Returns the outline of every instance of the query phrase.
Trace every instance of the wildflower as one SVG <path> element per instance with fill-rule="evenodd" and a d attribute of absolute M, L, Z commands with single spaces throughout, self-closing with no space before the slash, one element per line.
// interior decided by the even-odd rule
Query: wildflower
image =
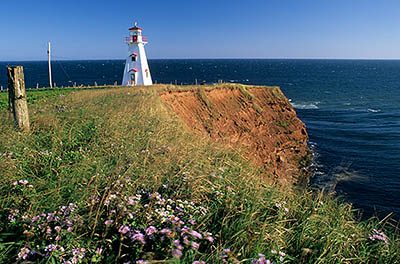
<path fill-rule="evenodd" d="M 176 248 L 180 250 L 184 249 L 183 248 L 181 245 L 179 240 L 174 240 L 173 243 Z"/>
<path fill-rule="evenodd" d="M 191 230 L 189 233 L 193 236 L 199 239 L 202 239 L 203 238 L 201 234 L 194 230 Z"/>
<path fill-rule="evenodd" d="M 286 206 L 284 210 L 287 212 L 289 212 L 289 210 Z"/>
<path fill-rule="evenodd" d="M 26 247 L 23 247 L 18 254 L 18 256 L 17 260 L 23 259 L 23 260 L 27 259 L 30 252 L 30 249 Z"/>
<path fill-rule="evenodd" d="M 132 237 L 131 236 L 132 241 L 138 241 L 142 243 L 143 244 L 145 244 L 145 239 L 143 238 L 145 238 L 143 234 L 137 231 L 136 232 Z"/>
<path fill-rule="evenodd" d="M 211 235 L 208 235 L 204 238 L 207 240 L 212 243 L 213 243 L 214 239 Z M 212 233 L 208 233 L 206 234 L 210 234 Z"/>
<path fill-rule="evenodd" d="M 44 250 L 46 251 L 44 252 L 51 252 L 56 250 L 57 248 L 58 247 L 54 244 L 49 244 L 51 245 L 46 246 Z"/>
<path fill-rule="evenodd" d="M 195 242 L 192 242 L 191 245 L 193 249 L 198 249 L 199 248 L 199 244 Z"/>
<path fill-rule="evenodd" d="M 193 262 L 191 263 L 193 264 L 207 264 L 203 261 L 195 261 Z"/>
<path fill-rule="evenodd" d="M 221 172 L 225 172 L 225 170 L 221 167 L 219 168 L 218 168 Z"/>
<path fill-rule="evenodd" d="M 225 253 L 230 253 L 232 251 L 228 248 L 227 248 L 223 250 Z"/>
<path fill-rule="evenodd" d="M 24 185 L 28 184 L 28 180 L 19 180 L 19 184 L 20 183 Z"/>
<path fill-rule="evenodd" d="M 129 197 L 128 200 L 128 205 L 138 204 L 137 203 L 139 202 L 133 198 L 135 197 Z"/>
<path fill-rule="evenodd" d="M 276 254 L 278 252 L 275 250 L 271 250 L 272 255 L 273 254 Z"/>
<path fill-rule="evenodd" d="M 120 227 L 118 231 L 122 234 L 125 234 L 130 231 L 130 228 L 128 226 L 124 225 Z"/>
<path fill-rule="evenodd" d="M 97 248 L 95 252 L 97 255 L 101 255 L 101 254 L 103 250 L 102 248 Z"/>
<path fill-rule="evenodd" d="M 136 264 L 148 264 L 148 262 L 143 260 L 138 260 L 137 259 Z"/>
<path fill-rule="evenodd" d="M 374 232 L 369 238 L 373 241 L 377 240 L 384 241 L 386 245 L 389 245 L 389 242 L 387 237 L 381 230 L 373 229 L 373 233 Z"/>
<path fill-rule="evenodd" d="M 171 234 L 171 230 L 166 228 L 163 229 L 159 232 L 162 234 L 170 235 Z"/>
<path fill-rule="evenodd" d="M 107 226 L 113 223 L 115 221 L 113 220 L 106 220 L 105 223 L 106 227 Z"/>
<path fill-rule="evenodd" d="M 172 256 L 175 258 L 180 259 L 181 255 L 182 257 L 182 253 L 179 249 L 175 249 L 173 250 L 172 251 Z"/>
<path fill-rule="evenodd" d="M 16 221 L 16 220 L 14 215 L 10 214 L 8 217 L 8 218 L 11 224 L 12 223 Z"/>
<path fill-rule="evenodd" d="M 152 234 L 157 233 L 158 230 L 153 226 L 151 226 L 147 228 L 146 227 L 145 232 L 147 236 L 151 236 Z"/>
<path fill-rule="evenodd" d="M 61 227 L 59 226 L 55 226 L 54 228 L 58 233 L 61 229 Z"/>
<path fill-rule="evenodd" d="M 284 256 L 286 255 L 284 252 L 280 251 L 279 250 L 279 255 Z"/>
<path fill-rule="evenodd" d="M 12 183 L 12 186 L 15 186 L 19 183 L 16 181 Z"/>
<path fill-rule="evenodd" d="M 183 238 L 183 242 L 185 245 L 189 245 L 190 243 L 190 241 L 189 241 L 187 236 L 184 236 Z"/>
<path fill-rule="evenodd" d="M 280 203 L 275 203 L 275 206 L 279 208 L 279 206 L 280 208 L 282 204 Z"/>
<path fill-rule="evenodd" d="M 270 260 L 266 260 L 265 257 L 265 255 L 263 254 L 258 254 L 259 258 L 257 259 L 253 259 L 251 262 L 251 264 L 271 264 Z"/>

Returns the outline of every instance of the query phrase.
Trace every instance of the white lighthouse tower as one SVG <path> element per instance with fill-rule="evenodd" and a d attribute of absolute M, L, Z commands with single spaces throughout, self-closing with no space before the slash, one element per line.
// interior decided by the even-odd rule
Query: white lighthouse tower
<path fill-rule="evenodd" d="M 125 37 L 125 41 L 128 45 L 128 51 L 129 53 L 127 57 L 123 76 L 122 86 L 148 85 L 152 85 L 152 80 L 145 52 L 144 45 L 147 44 L 147 38 L 142 36 L 142 29 L 137 26 L 135 21 L 134 27 L 130 28 L 129 37 Z"/>

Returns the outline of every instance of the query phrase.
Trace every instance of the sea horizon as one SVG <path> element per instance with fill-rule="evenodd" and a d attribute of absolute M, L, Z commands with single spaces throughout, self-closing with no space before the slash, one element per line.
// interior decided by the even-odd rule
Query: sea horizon
<path fill-rule="evenodd" d="M 249 57 L 249 58 L 225 57 L 218 57 L 214 58 L 148 58 L 148 60 L 326 60 L 353 61 L 351 60 L 360 61 L 399 61 L 400 58 L 299 58 L 256 58 L 258 57 L 253 58 Z M 126 60 L 126 58 L 101 58 L 95 59 L 89 58 L 91 59 L 51 59 L 51 61 L 104 61 L 115 60 L 117 61 L 122 60 Z M 8 62 L 47 62 L 49 59 L 29 59 L 25 60 L 0 60 L 1 63 Z"/>

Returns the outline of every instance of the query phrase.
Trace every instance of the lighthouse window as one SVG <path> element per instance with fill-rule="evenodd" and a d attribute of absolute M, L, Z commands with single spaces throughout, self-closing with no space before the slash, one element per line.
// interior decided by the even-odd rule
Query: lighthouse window
<path fill-rule="evenodd" d="M 131 81 L 135 81 L 135 73 L 133 73 L 129 76 L 131 76 Z"/>
<path fill-rule="evenodd" d="M 131 58 L 132 61 L 136 61 L 136 56 L 134 55 L 132 55 Z"/>

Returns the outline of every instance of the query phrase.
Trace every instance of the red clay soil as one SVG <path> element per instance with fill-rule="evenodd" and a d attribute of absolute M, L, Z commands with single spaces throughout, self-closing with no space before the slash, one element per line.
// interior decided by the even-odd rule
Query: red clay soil
<path fill-rule="evenodd" d="M 235 147 L 240 147 L 245 150 L 247 158 L 257 165 L 265 168 L 266 173 L 273 182 L 278 182 L 282 184 L 303 184 L 307 176 L 305 168 L 310 151 L 307 146 L 308 137 L 305 126 L 297 117 L 293 108 L 278 87 L 254 87 L 238 85 L 237 86 L 219 87 L 208 90 L 203 88 L 200 90 L 196 89 L 189 91 L 170 91 L 159 94 L 161 98 L 189 128 L 208 136 L 213 140 L 227 143 Z"/>

